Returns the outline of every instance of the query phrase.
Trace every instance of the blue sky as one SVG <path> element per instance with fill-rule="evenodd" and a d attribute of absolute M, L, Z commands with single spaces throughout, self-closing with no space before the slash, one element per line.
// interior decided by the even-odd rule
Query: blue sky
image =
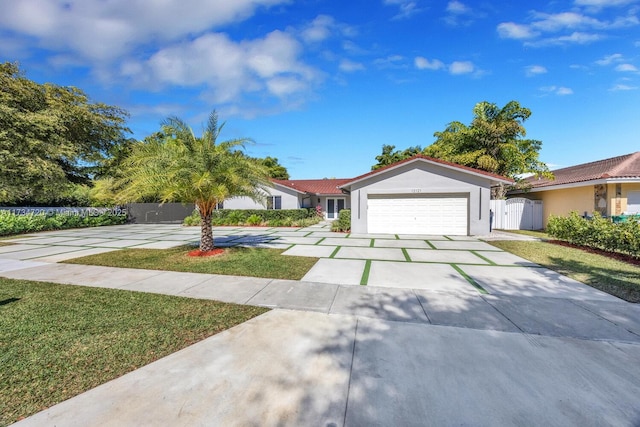
<path fill-rule="evenodd" d="M 554 168 L 640 151 L 640 0 L 589 0 L 525 2 L 501 1 L 353 0 L 345 2 L 323 0 L 2 0 L 0 7 L 0 61 L 18 61 L 32 80 L 80 87 L 96 101 L 121 106 L 131 113 L 129 125 L 138 139 L 158 130 L 160 121 L 171 114 L 186 119 L 198 132 L 213 108 L 226 123 L 222 138 L 252 137 L 257 143 L 247 149 L 251 155 L 277 157 L 295 179 L 355 176 L 369 171 L 384 143 L 402 148 L 433 143 L 433 134 L 454 120 L 470 123 L 473 105 L 482 100 L 502 105 L 514 99 L 533 112 L 526 124 L 529 138 L 544 141 L 540 158 Z"/>

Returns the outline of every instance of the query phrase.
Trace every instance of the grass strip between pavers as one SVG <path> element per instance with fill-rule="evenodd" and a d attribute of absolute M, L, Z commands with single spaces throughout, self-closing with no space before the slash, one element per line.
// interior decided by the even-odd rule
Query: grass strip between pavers
<path fill-rule="evenodd" d="M 460 274 L 473 286 L 482 294 L 489 294 L 489 292 L 487 291 L 479 284 L 463 271 L 460 267 L 455 264 L 449 264 Z"/>
<path fill-rule="evenodd" d="M 404 256 L 406 261 L 408 262 L 412 262 L 411 258 L 410 257 L 406 248 L 401 248 L 401 250 Z"/>
<path fill-rule="evenodd" d="M 375 243 L 375 239 L 371 239 L 369 247 L 373 248 Z"/>
<path fill-rule="evenodd" d="M 367 285 L 371 267 L 371 260 L 366 260 L 365 265 L 365 267 L 361 278 L 360 283 L 361 286 L 365 286 Z"/>
<path fill-rule="evenodd" d="M 470 252 L 482 259 L 488 262 L 490 265 L 497 266 L 498 264 L 484 256 L 480 254 L 473 250 L 472 250 L 468 252 Z"/>
<path fill-rule="evenodd" d="M 400 240 L 400 238 L 398 234 L 396 234 L 394 235 L 396 240 Z"/>
<path fill-rule="evenodd" d="M 432 249 L 437 249 L 435 245 L 434 245 L 428 240 L 424 240 L 430 247 Z"/>
<path fill-rule="evenodd" d="M 314 244 L 314 245 L 318 245 L 327 238 L 323 237 L 319 240 L 319 241 Z"/>
<path fill-rule="evenodd" d="M 343 246 L 336 246 L 336 247 L 329 257 L 331 259 L 333 259 L 337 254 L 341 248 Z"/>

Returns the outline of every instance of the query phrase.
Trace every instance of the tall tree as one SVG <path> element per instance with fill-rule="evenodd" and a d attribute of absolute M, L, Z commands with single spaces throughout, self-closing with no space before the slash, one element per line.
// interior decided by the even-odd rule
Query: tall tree
<path fill-rule="evenodd" d="M 382 146 L 382 153 L 375 157 L 377 163 L 370 169 L 375 170 L 414 156 L 422 151 L 422 149 L 420 146 L 416 146 L 410 147 L 402 151 L 396 150 L 394 145 L 386 145 L 386 144 Z"/>
<path fill-rule="evenodd" d="M 284 180 L 288 180 L 290 177 L 286 167 L 280 164 L 279 163 L 278 159 L 273 157 L 268 156 L 263 159 L 258 159 L 258 161 L 264 165 L 268 170 L 270 177 L 275 179 Z"/>
<path fill-rule="evenodd" d="M 26 78 L 16 63 L 0 63 L 0 203 L 14 203 L 22 201 L 53 200 L 61 193 L 69 190 L 73 183 L 88 184 L 95 169 L 100 167 L 126 139 L 124 135 L 130 132 L 124 124 L 128 114 L 120 108 L 100 103 L 93 103 L 82 90 L 74 87 L 65 87 L 52 84 L 39 84 Z"/>
<path fill-rule="evenodd" d="M 157 197 L 163 202 L 195 203 L 201 218 L 201 232 L 200 251 L 209 251 L 214 249 L 211 217 L 216 205 L 233 196 L 247 196 L 256 201 L 263 201 L 265 190 L 270 184 L 267 167 L 248 157 L 241 150 L 251 139 L 243 138 L 217 142 L 224 123 L 219 126 L 217 113 L 213 111 L 210 115 L 207 127 L 199 138 L 186 123 L 177 117 L 170 117 L 163 122 L 162 132 L 133 147 L 133 152 L 126 162 L 126 173 L 121 184 L 120 198 L 123 202 L 151 196 Z"/>
<path fill-rule="evenodd" d="M 523 123 L 530 117 L 532 111 L 523 107 L 516 101 L 511 101 L 501 108 L 492 103 L 484 102 L 477 103 L 473 110 L 474 118 L 469 126 L 457 121 L 451 122 L 444 131 L 435 133 L 436 141 L 424 150 L 425 155 L 484 170 L 512 178 L 518 180 L 521 175 L 526 174 L 551 175 L 545 163 L 539 160 L 539 152 L 542 146 L 542 142 L 537 140 L 525 139 L 526 131 Z"/>

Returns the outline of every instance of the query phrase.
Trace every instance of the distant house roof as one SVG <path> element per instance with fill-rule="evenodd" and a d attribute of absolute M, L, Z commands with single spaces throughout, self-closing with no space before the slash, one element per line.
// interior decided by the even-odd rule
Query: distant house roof
<path fill-rule="evenodd" d="M 640 180 L 640 151 L 634 153 L 560 169 L 552 171 L 555 178 L 552 180 L 544 178 L 529 177 L 525 181 L 531 184 L 532 188 L 538 188 L 571 184 L 597 180 L 636 178 Z"/>
<path fill-rule="evenodd" d="M 489 178 L 498 183 L 502 183 L 509 184 L 514 182 L 512 179 L 482 170 L 469 167 L 422 155 L 419 154 L 414 156 L 383 167 L 364 174 L 347 181 L 341 187 L 345 187 L 385 171 L 391 170 L 411 162 L 422 161 L 428 163 L 437 164 L 446 168 L 459 170 L 476 175 L 480 175 Z"/>
<path fill-rule="evenodd" d="M 339 187 L 347 182 L 351 181 L 351 179 L 323 179 L 301 180 L 281 180 L 273 179 L 272 181 L 276 184 L 290 188 L 298 192 L 316 195 L 339 195 L 343 194 Z"/>

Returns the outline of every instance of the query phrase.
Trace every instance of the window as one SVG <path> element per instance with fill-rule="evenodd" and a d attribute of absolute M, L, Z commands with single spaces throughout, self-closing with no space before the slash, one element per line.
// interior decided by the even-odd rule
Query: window
<path fill-rule="evenodd" d="M 281 201 L 282 197 L 280 196 L 268 196 L 267 199 L 267 209 L 275 209 L 277 210 L 282 209 Z"/>
<path fill-rule="evenodd" d="M 629 191 L 627 194 L 627 212 L 636 214 L 640 214 L 640 191 Z"/>

